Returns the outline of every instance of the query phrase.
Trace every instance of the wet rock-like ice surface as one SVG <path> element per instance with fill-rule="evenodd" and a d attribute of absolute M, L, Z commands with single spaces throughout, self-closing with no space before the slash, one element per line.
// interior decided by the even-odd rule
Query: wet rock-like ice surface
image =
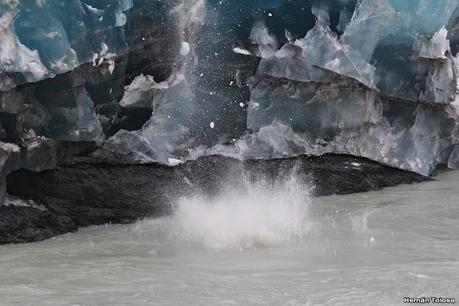
<path fill-rule="evenodd" d="M 189 195 L 178 201 L 175 214 L 167 218 L 141 221 L 133 225 L 93 227 L 43 242 L 23 245 L 9 245 L 0 248 L 0 293 L 2 305 L 32 304 L 37 305 L 154 305 L 172 305 L 176 304 L 199 305 L 331 304 L 340 305 L 401 305 L 405 296 L 437 296 L 458 298 L 459 260 L 457 189 L 458 172 L 447 172 L 439 175 L 437 181 L 413 185 L 406 185 L 370 193 L 309 199 L 307 186 L 298 185 L 294 179 L 279 184 L 279 189 L 264 190 L 263 183 L 255 184 L 236 190 L 229 188 L 210 199 L 198 194 Z"/>

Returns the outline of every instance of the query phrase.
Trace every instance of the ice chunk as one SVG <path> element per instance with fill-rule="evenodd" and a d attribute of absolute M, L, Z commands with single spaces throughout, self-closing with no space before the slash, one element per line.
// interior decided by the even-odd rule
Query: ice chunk
<path fill-rule="evenodd" d="M 448 167 L 454 169 L 459 169 L 459 145 L 455 145 L 457 146 L 454 146 L 453 150 L 448 161 Z"/>
<path fill-rule="evenodd" d="M 0 180 L 3 180 L 6 175 L 7 174 L 12 171 L 19 169 L 21 162 L 21 155 L 19 146 L 15 144 L 9 143 L 0 142 Z M 2 191 L 0 189 L 0 205 L 1 203 Z M 5 185 L 0 188 L 7 188 Z M 3 189 L 4 193 L 5 189 Z"/>
<path fill-rule="evenodd" d="M 253 54 L 249 51 L 245 49 L 238 47 L 234 47 L 233 50 L 233 52 L 244 55 L 251 55 Z"/>
<path fill-rule="evenodd" d="M 275 82 L 266 80 L 258 82 L 252 89 L 252 93 L 248 116 L 248 128 L 255 131 L 264 126 L 268 126 L 274 121 L 280 121 L 292 126 L 295 130 L 308 132 L 311 136 L 316 137 L 328 138 L 332 137 L 341 130 L 350 130 L 365 124 L 371 124 L 377 121 L 382 111 L 378 95 L 374 92 L 365 90 L 355 82 L 346 83 L 339 87 L 335 85 L 323 86 L 313 83 L 281 81 Z"/>
<path fill-rule="evenodd" d="M 454 99 L 451 103 L 451 105 L 453 109 L 453 116 L 459 117 L 459 53 L 453 60 L 453 72 L 455 80 L 455 86 Z"/>
<path fill-rule="evenodd" d="M 347 26 L 342 38 L 343 43 L 359 51 L 361 56 L 368 61 L 371 59 L 377 45 L 384 37 L 390 29 L 398 15 L 397 12 L 391 4 L 389 0 L 362 0 L 359 3 L 354 13 L 350 23 Z"/>
<path fill-rule="evenodd" d="M 406 105 L 398 107 L 399 102 L 383 99 L 375 92 L 348 81 L 331 85 L 322 85 L 289 81 L 274 81 L 269 79 L 257 82 L 253 88 L 248 117 L 248 125 L 255 133 L 236 142 L 234 151 L 230 155 L 239 155 L 243 158 L 261 156 L 269 158 L 301 153 L 314 154 L 322 154 L 326 152 L 344 153 L 362 156 L 401 168 L 428 175 L 440 164 L 446 164 L 451 150 L 451 138 L 454 122 L 446 111 L 439 111 L 429 106 Z M 224 152 L 227 148 L 217 147 L 213 149 Z"/>
<path fill-rule="evenodd" d="M 7 1 L 0 4 L 0 65 L 0 90 L 3 91 L 26 82 L 33 82 L 67 72 L 79 66 L 92 60 L 93 53 L 99 53 L 98 46 L 102 45 L 120 55 L 126 53 L 126 41 L 122 29 L 117 29 L 126 23 L 126 17 L 125 12 L 133 7 L 132 0 L 103 1 L 89 4 L 78 0 L 67 1 L 65 7 L 57 0 L 49 0 L 45 1 L 28 1 L 19 3 L 19 1 Z M 112 16 L 112 18 L 102 18 Z"/>
<path fill-rule="evenodd" d="M 443 26 L 439 31 L 435 33 L 431 39 L 423 41 L 421 44 L 421 49 L 418 55 L 423 58 L 436 59 L 447 59 L 447 54 L 451 51 L 450 46 L 450 41 L 447 39 L 448 33 L 447 29 Z"/>
<path fill-rule="evenodd" d="M 189 43 L 185 42 L 183 42 L 181 43 L 180 52 L 179 50 L 180 55 L 184 56 L 188 55 L 190 51 L 190 47 Z"/>
<path fill-rule="evenodd" d="M 119 104 L 124 107 L 152 107 L 152 100 L 155 94 L 159 90 L 163 90 L 168 89 L 170 85 L 168 81 L 157 83 L 152 76 L 140 74 L 132 81 L 130 85 L 126 86 L 125 90 L 124 95 Z"/>
<path fill-rule="evenodd" d="M 179 159 L 173 158 L 168 158 L 168 163 L 170 166 L 174 166 L 184 163 L 184 161 Z"/>
<path fill-rule="evenodd" d="M 258 51 L 257 55 L 263 58 L 269 58 L 273 56 L 276 49 L 277 49 L 278 45 L 276 38 L 270 34 L 264 22 L 256 22 L 252 29 L 249 37 L 252 42 L 258 45 Z"/>
<path fill-rule="evenodd" d="M 53 140 L 43 137 L 33 137 L 23 141 L 23 146 L 21 154 L 22 156 L 21 168 L 22 168 L 34 171 L 42 171 L 46 169 L 53 169 L 57 166 L 58 162 L 57 144 Z"/>
<path fill-rule="evenodd" d="M 132 132 L 121 130 L 107 141 L 103 147 L 107 150 L 119 150 L 120 147 L 123 152 L 132 152 L 139 161 L 147 162 L 156 161 L 167 164 L 169 159 L 190 147 L 193 140 L 190 130 L 195 124 L 192 119 L 191 115 L 195 110 L 196 105 L 190 88 L 186 81 L 182 81 L 168 89 L 158 91 L 152 102 L 153 110 L 153 114 L 149 121 L 145 123 L 141 130 Z M 142 76 L 136 82 L 142 83 L 150 78 Z M 157 85 L 153 80 L 150 85 L 156 86 Z"/>
<path fill-rule="evenodd" d="M 427 75 L 425 81 L 424 89 L 420 94 L 420 100 L 429 103 L 450 104 L 455 99 L 456 93 L 456 69 L 455 64 L 452 58 L 448 57 L 449 58 L 432 60 L 431 58 L 427 63 L 420 63 L 418 67 L 423 68 Z"/>
<path fill-rule="evenodd" d="M 111 152 L 117 155 L 124 155 L 124 158 L 129 157 L 129 163 L 151 163 L 157 161 L 167 162 L 168 161 L 156 156 L 156 152 L 152 149 L 151 145 L 148 140 L 143 137 L 138 133 L 124 130 L 121 130 L 111 137 L 104 143 L 103 150 L 95 153 L 96 157 L 104 158 L 106 154 L 104 151 Z"/>
<path fill-rule="evenodd" d="M 25 207 L 32 207 L 38 209 L 42 211 L 46 211 L 47 210 L 45 206 L 38 204 L 32 200 L 27 200 L 7 194 L 5 198 L 4 206 L 8 206 Z"/>
<path fill-rule="evenodd" d="M 367 62 L 361 57 L 359 52 L 346 45 L 341 44 L 337 35 L 328 28 L 328 25 L 318 22 L 314 28 L 308 32 L 304 38 L 298 40 L 293 43 L 287 43 L 272 57 L 262 60 L 260 64 L 258 73 L 262 75 L 269 75 L 277 77 L 300 81 L 308 81 L 319 82 L 326 81 L 328 71 L 354 79 L 371 88 L 375 88 L 375 68 Z"/>
<path fill-rule="evenodd" d="M 27 82 L 34 82 L 43 78 L 48 72 L 46 68 L 41 61 L 38 52 L 35 50 L 31 50 L 21 43 L 16 35 L 13 20 L 14 16 L 14 12 L 4 12 L 0 17 L 0 75 L 4 73 L 8 74 L 21 73 Z M 12 88 L 12 82 L 0 82 L 0 91 L 4 91 Z"/>

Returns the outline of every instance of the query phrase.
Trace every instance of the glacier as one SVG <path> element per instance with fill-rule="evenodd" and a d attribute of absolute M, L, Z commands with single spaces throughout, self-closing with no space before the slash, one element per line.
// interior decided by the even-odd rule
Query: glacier
<path fill-rule="evenodd" d="M 204 0 L 0 0 L 0 166 L 3 195 L 5 175 L 20 168 L 38 171 L 55 168 L 59 163 L 73 156 L 91 156 L 106 162 L 127 163 L 174 162 L 209 154 L 220 154 L 241 158 L 271 158 L 307 154 L 341 153 L 365 157 L 392 166 L 430 176 L 440 166 L 459 168 L 459 2 L 455 0 L 332 0 L 322 1 L 310 0 L 228 1 Z"/>

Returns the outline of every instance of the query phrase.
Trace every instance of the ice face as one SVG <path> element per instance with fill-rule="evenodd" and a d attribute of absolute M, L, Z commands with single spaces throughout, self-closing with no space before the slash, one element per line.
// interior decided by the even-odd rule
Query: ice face
<path fill-rule="evenodd" d="M 270 56 L 261 60 L 258 70 L 258 75 L 269 75 L 274 77 L 306 82 L 325 82 L 328 75 L 328 71 L 354 79 L 370 88 L 374 88 L 375 68 L 364 60 L 361 56 L 359 52 L 346 45 L 341 44 L 338 39 L 338 35 L 329 29 L 328 24 L 323 24 L 323 21 L 319 21 L 314 28 L 309 31 L 305 37 L 294 42 L 288 43 L 272 56 Z"/>
<path fill-rule="evenodd" d="M 437 2 L 423 1 L 403 2 L 399 1 L 363 0 L 358 3 L 353 16 L 340 37 L 330 29 L 329 18 L 326 11 L 315 11 L 317 23 L 303 38 L 287 43 L 272 56 L 261 60 L 251 92 L 251 106 L 248 110 L 248 127 L 259 133 L 240 140 L 237 146 L 242 155 L 252 151 L 260 151 L 252 146 L 272 147 L 265 157 L 304 152 L 312 154 L 327 152 L 348 153 L 363 156 L 395 166 L 428 175 L 441 163 L 453 166 L 456 159 L 451 137 L 457 117 L 457 59 L 453 58 L 446 24 L 452 24 L 451 19 L 457 18 L 457 2 L 451 1 L 445 6 Z M 272 133 L 287 128 L 288 133 Z M 288 138 L 283 143 L 272 138 Z M 353 85 L 355 81 L 364 86 Z"/>
<path fill-rule="evenodd" d="M 459 3 L 455 0 L 337 0 L 315 1 L 293 0 L 245 1 L 193 0 L 154 1 L 146 0 L 44 0 L 36 1 L 0 0 L 0 133 L 2 142 L 18 145 L 24 160 L 5 159 L 3 170 L 9 165 L 37 170 L 51 168 L 59 161 L 59 155 L 49 164 L 40 162 L 40 156 L 55 154 L 64 143 L 93 144 L 100 156 L 126 156 L 128 162 L 167 162 L 208 153 L 221 153 L 243 158 L 267 158 L 300 154 L 346 153 L 367 157 L 393 166 L 430 175 L 441 163 L 457 169 L 459 162 L 457 128 L 459 109 Z"/>
<path fill-rule="evenodd" d="M 7 146 L 18 145 L 20 159 L 9 158 L 2 162 L 2 174 L 21 168 L 38 171 L 55 167 L 58 161 L 69 154 L 78 153 L 80 149 L 68 150 L 69 143 L 75 143 L 75 148 L 85 147 L 91 144 L 102 145 L 105 138 L 114 134 L 121 128 L 137 129 L 143 126 L 145 113 L 151 114 L 151 102 L 147 102 L 148 107 L 138 110 L 119 112 L 122 107 L 118 103 L 123 96 L 125 88 L 139 73 L 152 73 L 159 79 L 168 74 L 167 67 L 158 66 L 158 62 L 164 62 L 171 66 L 175 52 L 176 29 L 170 17 L 155 18 L 170 9 L 166 4 L 152 3 L 148 5 L 140 0 L 135 4 L 130 0 L 104 1 L 83 0 L 69 1 L 52 0 L 30 1 L 0 1 L 0 100 L 1 142 Z M 154 41 L 164 40 L 164 47 L 151 50 L 146 47 Z M 159 24 L 171 24 L 171 30 L 159 30 Z M 142 13 L 148 13 L 147 17 L 142 17 Z M 126 113 L 133 116 L 126 119 Z M 144 28 L 151 26 L 151 31 Z"/>
<path fill-rule="evenodd" d="M 122 27 L 126 22 L 126 15 L 123 13 L 133 6 L 132 0 L 103 1 L 77 0 L 64 1 L 54 0 L 45 0 L 41 1 L 3 1 L 0 5 L 0 41 L 2 41 L 0 52 L 0 74 L 4 78 L 11 79 L 8 85 L 3 83 L 3 90 L 25 82 L 33 82 L 72 70 L 81 64 L 112 54 L 118 54 L 127 53 L 127 48 Z"/>

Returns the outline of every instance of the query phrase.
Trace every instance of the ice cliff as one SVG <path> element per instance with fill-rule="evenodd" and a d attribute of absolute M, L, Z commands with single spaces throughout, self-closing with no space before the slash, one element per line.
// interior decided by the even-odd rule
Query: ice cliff
<path fill-rule="evenodd" d="M 54 168 L 60 161 L 74 155 L 89 155 L 104 160 L 132 163 L 157 161 L 167 163 L 212 153 L 217 153 L 244 158 L 270 158 L 302 154 L 345 153 L 365 157 L 397 167 L 429 175 L 440 165 L 459 168 L 459 55 L 459 2 L 455 0 L 289 0 L 244 1 L 200 0 L 0 0 L 0 164 L 2 181 L 7 173 L 22 168 L 37 171 Z"/>

